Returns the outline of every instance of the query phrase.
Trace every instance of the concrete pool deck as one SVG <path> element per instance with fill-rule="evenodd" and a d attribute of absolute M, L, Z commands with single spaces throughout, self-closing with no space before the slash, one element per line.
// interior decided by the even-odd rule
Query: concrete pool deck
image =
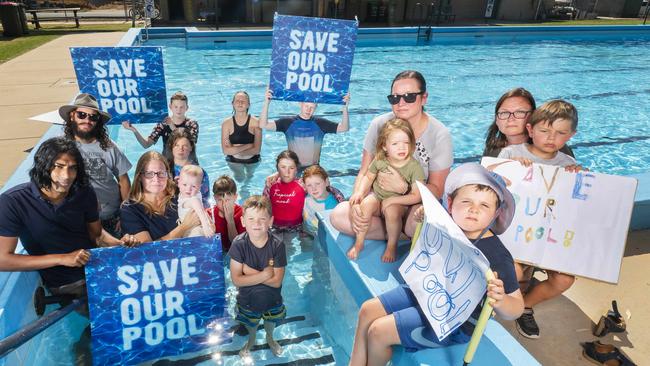
<path fill-rule="evenodd" d="M 607 336 L 601 341 L 618 345 L 637 365 L 650 364 L 650 331 L 646 326 L 650 321 L 650 312 L 645 306 L 650 303 L 650 281 L 643 269 L 650 265 L 650 230 L 630 232 L 619 284 L 615 286 L 581 278 L 563 297 L 539 306 L 536 315 L 541 327 L 542 338 L 532 341 L 519 336 L 512 321 L 502 323 L 543 365 L 591 365 L 582 357 L 579 342 L 594 340 L 590 328 L 610 306 L 611 300 L 616 299 L 622 312 L 631 316 L 627 321 L 627 332 L 618 337 Z M 60 105 L 67 104 L 78 92 L 68 46 L 111 46 L 117 44 L 125 32 L 109 33 L 89 33 L 63 36 L 12 60 L 0 65 L 0 110 L 2 117 L 0 121 L 0 155 L 4 157 L 0 167 L 0 187 L 4 186 L 16 168 L 49 127 L 49 123 L 30 121 L 30 117 L 57 109 Z"/>

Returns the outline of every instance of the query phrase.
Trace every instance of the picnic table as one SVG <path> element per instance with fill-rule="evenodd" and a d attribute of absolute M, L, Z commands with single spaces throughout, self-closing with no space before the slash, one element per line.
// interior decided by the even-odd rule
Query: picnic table
<path fill-rule="evenodd" d="M 77 13 L 80 9 L 78 6 L 73 8 L 49 8 L 29 9 L 25 11 L 32 15 L 32 19 L 30 21 L 34 24 L 36 29 L 40 29 L 40 21 L 53 21 L 60 20 L 60 17 L 43 17 L 39 18 L 38 15 L 40 13 L 56 13 L 65 12 L 65 18 L 67 21 L 67 12 L 71 11 L 75 15 L 73 15 L 77 28 L 79 28 L 79 18 Z"/>

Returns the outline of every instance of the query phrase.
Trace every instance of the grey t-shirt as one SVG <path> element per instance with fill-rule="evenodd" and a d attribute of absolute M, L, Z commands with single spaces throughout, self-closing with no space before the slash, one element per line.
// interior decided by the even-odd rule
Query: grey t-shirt
<path fill-rule="evenodd" d="M 510 145 L 502 149 L 498 156 L 498 158 L 510 159 L 518 157 L 529 159 L 535 163 L 558 166 L 576 165 L 576 160 L 568 155 L 560 151 L 558 151 L 555 157 L 551 159 L 543 159 L 531 153 L 527 148 L 528 144 L 524 143 L 522 144 L 514 145 Z"/>
<path fill-rule="evenodd" d="M 429 118 L 429 124 L 423 134 L 416 141 L 416 147 L 413 156 L 418 162 L 423 170 L 426 182 L 430 172 L 439 171 L 451 167 L 453 160 L 453 150 L 451 137 L 449 131 L 442 123 L 432 116 L 427 114 Z M 395 117 L 394 113 L 391 112 L 375 117 L 371 122 L 366 133 L 363 148 L 369 153 L 374 156 L 377 141 L 380 130 L 384 124 Z"/>
<path fill-rule="evenodd" d="M 126 157 L 114 142 L 105 150 L 102 149 L 98 141 L 91 143 L 83 143 L 76 141 L 78 146 L 84 159 L 84 163 L 86 171 L 89 176 L 91 184 L 98 198 L 100 209 L 100 219 L 105 219 L 109 218 L 119 211 L 121 200 L 120 191 L 118 183 L 119 176 L 126 174 L 132 165 Z"/>

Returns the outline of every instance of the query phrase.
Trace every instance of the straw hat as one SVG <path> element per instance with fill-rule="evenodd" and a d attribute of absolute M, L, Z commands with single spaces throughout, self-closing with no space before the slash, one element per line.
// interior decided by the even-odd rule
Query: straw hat
<path fill-rule="evenodd" d="M 72 105 L 64 105 L 59 108 L 59 114 L 64 121 L 69 122 L 70 116 L 70 112 L 75 110 L 80 107 L 83 107 L 95 110 L 98 112 L 101 117 L 101 123 L 107 123 L 111 118 L 110 114 L 99 109 L 98 103 L 95 97 L 89 94 L 85 93 L 80 93 L 75 99 Z"/>
<path fill-rule="evenodd" d="M 506 187 L 504 180 L 497 174 L 489 171 L 478 163 L 466 163 L 453 170 L 448 176 L 445 183 L 445 191 L 442 198 L 445 205 L 448 205 L 449 197 L 454 191 L 463 186 L 471 184 L 480 184 L 485 185 L 493 189 L 497 194 L 499 201 L 499 205 L 496 215 L 496 219 L 491 228 L 492 232 L 498 235 L 506 231 L 510 224 L 513 218 L 515 210 L 515 204 L 513 196 Z"/>

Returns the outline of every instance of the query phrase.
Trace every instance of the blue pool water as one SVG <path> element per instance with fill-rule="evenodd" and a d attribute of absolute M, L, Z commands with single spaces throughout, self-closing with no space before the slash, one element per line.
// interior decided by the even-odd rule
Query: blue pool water
<path fill-rule="evenodd" d="M 391 78 L 402 69 L 416 69 L 424 74 L 428 83 L 429 99 L 427 110 L 448 126 L 452 134 L 455 158 L 458 162 L 476 158 L 482 151 L 486 129 L 491 121 L 495 102 L 502 93 L 513 87 L 522 86 L 532 91 L 539 103 L 554 98 L 565 98 L 577 106 L 580 118 L 577 134 L 570 142 L 580 163 L 594 171 L 625 175 L 650 171 L 650 110 L 644 107 L 650 94 L 650 74 L 646 71 L 650 60 L 650 45 L 648 41 L 628 42 L 612 41 L 606 42 L 573 44 L 560 42 L 490 45 L 454 45 L 410 47 L 377 47 L 357 49 L 351 78 L 350 133 L 325 137 L 321 162 L 325 168 L 341 172 L 358 168 L 365 130 L 373 117 L 390 109 L 384 95 L 389 93 Z M 168 94 L 180 89 L 188 94 L 190 105 L 188 114 L 199 121 L 201 128 L 198 151 L 202 164 L 211 177 L 229 173 L 220 149 L 220 122 L 231 113 L 230 101 L 234 92 L 244 88 L 251 96 L 251 112 L 257 115 L 261 109 L 264 91 L 269 77 L 270 49 L 222 50 L 186 50 L 179 41 L 151 40 L 146 45 L 163 45 Z M 272 159 L 286 146 L 282 133 L 265 132 L 262 153 L 263 161 L 253 179 L 255 188 L 273 169 Z M 272 101 L 269 118 L 296 113 L 299 107 L 292 102 Z M 129 132 L 121 130 L 119 139 L 134 162 L 142 151 Z M 337 121 L 340 117 L 340 106 L 320 105 L 317 113 Z M 349 176 L 333 179 L 348 194 L 353 179 Z M 148 134 L 152 127 L 144 124 L 140 129 Z"/>
<path fill-rule="evenodd" d="M 650 44 L 646 41 L 609 41 L 577 44 L 556 41 L 516 44 L 423 46 L 419 47 L 377 47 L 357 49 L 351 78 L 350 133 L 326 136 L 320 163 L 335 174 L 331 182 L 349 196 L 355 172 L 359 165 L 364 134 L 371 118 L 390 109 L 386 100 L 392 76 L 405 69 L 416 69 L 423 73 L 428 83 L 429 100 L 427 110 L 448 126 L 452 134 L 456 162 L 478 159 L 483 148 L 484 134 L 492 119 L 494 104 L 501 94 L 512 87 L 523 86 L 533 92 L 539 104 L 551 98 L 565 98 L 576 105 L 580 115 L 578 134 L 570 141 L 579 162 L 593 171 L 624 175 L 650 172 L 650 112 L 646 106 L 650 91 Z M 197 155 L 212 181 L 221 174 L 231 174 L 220 151 L 220 122 L 231 114 L 230 100 L 235 91 L 243 89 L 251 95 L 251 112 L 258 116 L 269 75 L 270 48 L 235 50 L 186 50 L 180 40 L 153 40 L 145 44 L 163 46 L 168 96 L 180 89 L 188 95 L 190 108 L 188 115 L 201 123 Z M 330 283 L 328 261 L 321 256 L 312 261 L 315 244 L 309 239 L 295 238 L 288 247 L 289 258 L 283 293 L 292 321 L 278 328 L 276 335 L 281 339 L 297 339 L 285 347 L 287 357 L 277 362 L 306 357 L 333 364 L 329 357 L 334 357 L 337 364 L 347 363 L 356 307 L 347 296 L 336 296 L 336 306 L 326 300 L 345 290 L 340 279 Z M 48 333 L 41 346 L 39 364 L 69 364 L 71 355 L 51 351 L 62 345 L 61 338 L 75 340 L 85 325 L 84 320 L 74 314 Z M 260 193 L 266 176 L 274 171 L 274 158 L 286 145 L 283 134 L 265 131 L 262 152 L 262 162 L 244 190 L 248 194 Z M 112 134 L 134 165 L 143 151 L 129 131 L 112 126 Z M 269 118 L 298 113 L 298 106 L 294 103 L 272 101 Z M 336 121 L 340 120 L 340 106 L 320 105 L 316 113 Z M 318 323 L 338 319 L 343 320 L 330 335 Z M 253 352 L 257 361 L 271 357 L 268 350 Z M 237 357 L 224 356 L 221 361 L 226 364 L 237 364 Z M 146 136 L 151 131 L 152 125 L 140 125 L 140 131 Z M 228 355 L 235 345 L 217 349 Z M 214 362 L 195 355 L 187 355 L 182 358 L 198 357 L 196 361 Z M 234 301 L 232 286 L 229 291 L 230 304 Z M 264 339 L 261 331 L 257 343 Z"/>

